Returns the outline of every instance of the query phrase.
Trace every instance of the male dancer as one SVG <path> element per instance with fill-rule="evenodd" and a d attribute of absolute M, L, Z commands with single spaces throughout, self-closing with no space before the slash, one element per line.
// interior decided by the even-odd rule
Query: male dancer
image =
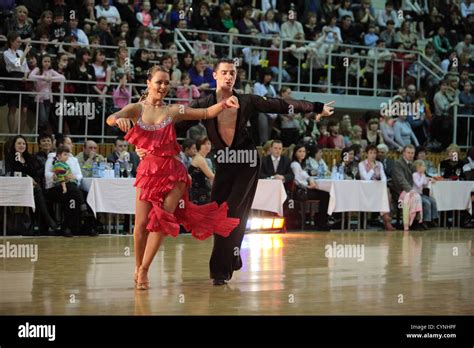
<path fill-rule="evenodd" d="M 217 83 L 216 90 L 209 95 L 192 102 L 190 107 L 201 108 L 213 105 L 233 95 L 238 98 L 240 107 L 238 110 L 228 109 L 223 110 L 217 118 L 202 121 L 207 131 L 207 135 L 218 153 L 228 153 L 240 151 L 248 152 L 247 158 L 257 158 L 257 164 L 250 160 L 245 163 L 228 163 L 232 161 L 218 160 L 226 156 L 217 156 L 216 172 L 211 193 L 211 200 L 220 204 L 226 201 L 229 207 L 228 216 L 239 218 L 241 222 L 226 239 L 214 234 L 214 245 L 210 261 L 210 275 L 214 285 L 224 285 L 232 276 L 234 270 L 238 270 L 243 266 L 240 252 L 249 213 L 254 197 L 259 177 L 260 161 L 255 145 L 247 131 L 247 121 L 257 119 L 259 113 L 278 113 L 282 114 L 315 112 L 318 120 L 321 116 L 329 116 L 333 114 L 333 102 L 326 104 L 316 102 L 300 101 L 288 99 L 266 98 L 255 95 L 236 93 L 233 89 L 237 74 L 233 59 L 221 59 L 215 64 L 213 76 Z M 195 125 L 198 121 L 187 121 L 183 126 L 188 127 Z M 249 153 L 253 152 L 256 156 Z"/>

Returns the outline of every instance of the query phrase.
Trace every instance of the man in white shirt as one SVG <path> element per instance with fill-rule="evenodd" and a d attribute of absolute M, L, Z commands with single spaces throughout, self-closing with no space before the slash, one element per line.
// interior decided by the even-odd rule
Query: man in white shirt
<path fill-rule="evenodd" d="M 75 38 L 76 36 L 77 41 L 79 44 L 88 46 L 89 44 L 89 40 L 87 36 L 83 30 L 79 28 L 78 27 L 79 20 L 75 17 L 76 18 L 70 18 L 69 23 L 71 33 Z"/>
<path fill-rule="evenodd" d="M 472 35 L 470 34 L 466 34 L 464 38 L 464 41 L 459 42 L 456 46 L 455 48 L 456 52 L 459 57 L 461 56 L 463 52 L 467 52 L 470 56 L 470 59 L 474 59 L 474 46 L 472 43 Z"/>
<path fill-rule="evenodd" d="M 304 37 L 304 30 L 302 24 L 296 20 L 296 12 L 294 11 L 290 13 L 288 17 L 288 21 L 282 24 L 281 29 L 281 35 L 283 39 L 289 39 L 294 40 L 297 33 L 301 33 Z"/>
<path fill-rule="evenodd" d="M 113 25 L 113 26 L 122 24 L 121 23 L 121 18 L 119 13 L 116 7 L 109 4 L 109 0 L 102 0 L 100 5 L 95 6 L 96 12 L 96 18 L 102 17 L 106 18 L 108 23 Z"/>
<path fill-rule="evenodd" d="M 48 154 L 48 158 L 45 164 L 45 187 L 48 199 L 51 201 L 61 203 L 64 211 L 63 234 L 66 237 L 72 237 L 74 231 L 76 234 L 80 228 L 81 222 L 81 212 L 86 211 L 88 207 L 80 203 L 84 201 L 83 195 L 79 188 L 80 183 L 83 177 L 78 161 L 71 153 L 66 163 L 69 165 L 72 173 L 69 179 L 75 179 L 78 184 L 68 183 L 67 188 L 67 192 L 63 194 L 61 185 L 54 185 L 54 181 L 55 175 L 52 170 L 54 160 L 56 156 L 56 152 L 52 152 Z M 63 146 L 67 147 L 72 152 L 72 140 L 68 137 L 57 139 L 56 143 L 56 147 Z"/>

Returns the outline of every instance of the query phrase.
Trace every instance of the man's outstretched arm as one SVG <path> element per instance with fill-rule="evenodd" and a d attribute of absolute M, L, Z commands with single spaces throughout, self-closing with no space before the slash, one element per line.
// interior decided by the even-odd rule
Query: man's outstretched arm
<path fill-rule="evenodd" d="M 291 114 L 296 113 L 306 113 L 315 112 L 319 120 L 320 117 L 330 116 L 335 112 L 333 107 L 334 101 L 326 104 L 318 102 L 312 102 L 300 100 L 273 98 L 268 98 L 252 95 L 252 103 L 257 111 L 265 113 Z"/>

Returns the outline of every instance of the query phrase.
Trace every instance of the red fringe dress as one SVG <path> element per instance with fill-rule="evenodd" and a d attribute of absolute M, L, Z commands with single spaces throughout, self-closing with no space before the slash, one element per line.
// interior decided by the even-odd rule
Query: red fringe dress
<path fill-rule="evenodd" d="M 228 207 L 226 201 L 219 206 L 216 202 L 203 205 L 197 205 L 189 201 L 188 189 L 191 185 L 191 180 L 183 163 L 177 157 L 180 152 L 180 147 L 176 140 L 176 135 L 173 120 L 169 117 L 159 124 L 155 125 L 145 124 L 140 117 L 135 126 L 126 134 L 125 139 L 137 147 L 147 151 L 147 155 L 140 161 L 134 186 L 141 188 L 140 199 L 152 203 L 152 208 L 148 214 L 149 222 L 146 229 L 150 232 L 160 232 L 176 237 L 179 233 L 181 223 L 187 231 L 191 231 L 193 236 L 201 241 L 216 233 L 226 238 L 239 223 L 240 219 L 227 217 Z M 169 213 L 162 208 L 165 196 L 174 188 L 177 181 L 185 182 L 187 188 L 174 213 Z"/>

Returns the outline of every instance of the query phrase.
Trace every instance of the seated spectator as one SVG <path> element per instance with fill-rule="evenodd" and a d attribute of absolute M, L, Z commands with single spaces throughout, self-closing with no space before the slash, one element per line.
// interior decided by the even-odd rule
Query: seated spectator
<path fill-rule="evenodd" d="M 51 27 L 50 36 L 51 43 L 52 42 L 62 42 L 66 36 L 69 36 L 69 29 L 68 25 L 64 20 L 64 12 L 60 9 L 56 9 L 54 12 L 54 22 Z"/>
<path fill-rule="evenodd" d="M 420 145 L 410 125 L 407 120 L 407 115 L 400 115 L 395 123 L 394 128 L 394 133 L 396 142 L 404 146 L 411 144 L 418 146 Z"/>
<path fill-rule="evenodd" d="M 241 34 L 246 35 L 250 35 L 255 36 L 260 33 L 259 25 L 258 24 L 252 16 L 252 8 L 250 7 L 245 7 L 243 10 L 243 17 L 241 20 L 237 21 L 236 26 L 240 33 Z M 246 39 L 241 41 L 244 42 L 242 43 L 247 42 L 248 44 L 248 39 Z"/>
<path fill-rule="evenodd" d="M 406 21 L 405 21 L 400 25 L 400 30 L 396 33 L 395 38 L 395 42 L 397 43 L 401 43 L 402 45 L 402 49 L 409 50 L 411 50 L 413 45 L 417 43 L 417 38 L 416 34 L 411 31 L 410 28 L 410 22 Z"/>
<path fill-rule="evenodd" d="M 356 144 L 360 145 L 362 150 L 364 150 L 367 145 L 367 140 L 363 139 L 362 136 L 363 132 L 361 127 L 358 125 L 354 125 L 352 128 L 351 136 L 350 141 L 349 141 L 351 145 L 356 145 Z"/>
<path fill-rule="evenodd" d="M 259 23 L 260 30 L 262 34 L 268 37 L 270 37 L 274 35 L 278 35 L 279 36 L 281 31 L 278 22 L 275 21 L 275 13 L 273 9 L 270 9 L 265 13 L 264 20 Z"/>
<path fill-rule="evenodd" d="M 337 17 L 336 15 L 332 15 L 329 20 L 328 25 L 322 28 L 322 32 L 326 34 L 325 36 L 324 43 L 329 45 L 336 44 L 342 44 L 342 39 L 341 32 L 340 28 L 336 25 L 337 23 Z"/>
<path fill-rule="evenodd" d="M 367 144 L 376 146 L 380 144 L 384 144 L 384 140 L 382 132 L 379 128 L 379 122 L 380 122 L 377 118 L 373 118 L 371 119 L 370 119 L 367 125 L 365 140 L 366 140 Z"/>
<path fill-rule="evenodd" d="M 151 8 L 151 5 L 149 1 L 143 1 L 142 8 L 141 6 L 141 11 L 136 14 L 136 17 L 138 21 L 142 26 L 152 28 L 153 26 L 152 17 L 150 12 Z"/>
<path fill-rule="evenodd" d="M 380 144 L 378 145 L 377 146 L 377 161 L 378 161 L 383 164 L 384 171 L 387 177 L 387 181 L 389 186 L 390 186 L 392 177 L 392 172 L 394 165 L 394 160 L 391 159 L 387 157 L 389 150 L 388 146 L 385 144 Z"/>
<path fill-rule="evenodd" d="M 188 170 L 193 158 L 197 152 L 196 143 L 194 140 L 190 139 L 185 139 L 182 144 L 182 150 L 180 153 L 180 157 L 186 168 Z"/>
<path fill-rule="evenodd" d="M 327 131 L 327 124 L 326 120 L 322 120 L 318 123 L 314 121 L 314 113 L 305 113 L 300 121 L 300 135 L 304 143 L 313 143 L 318 142 L 318 138 L 322 135 L 329 136 L 329 133 Z"/>
<path fill-rule="evenodd" d="M 473 0 L 465 0 L 460 4 L 461 14 L 463 19 L 466 20 L 469 15 L 473 15 L 474 13 L 474 2 L 471 1 Z"/>
<path fill-rule="evenodd" d="M 32 38 L 33 34 L 33 27 L 31 23 L 31 19 L 28 16 L 29 11 L 26 7 L 22 5 L 16 6 L 14 15 L 9 18 L 7 18 L 3 24 L 3 33 L 7 34 L 15 32 L 20 36 L 22 40 L 29 38 Z"/>
<path fill-rule="evenodd" d="M 133 41 L 133 45 L 135 48 L 139 48 L 146 49 L 150 48 L 151 42 L 150 38 L 151 34 L 151 32 L 149 28 L 143 26 L 138 28 L 136 37 Z"/>
<path fill-rule="evenodd" d="M 253 92 L 253 86 L 252 82 L 247 80 L 246 74 L 247 74 L 246 70 L 242 68 L 239 68 L 237 73 L 237 77 L 235 85 L 235 90 L 239 92 L 237 93 L 248 94 L 252 94 Z"/>
<path fill-rule="evenodd" d="M 190 191 L 190 197 L 192 202 L 200 205 L 210 202 L 211 189 L 214 178 L 214 174 L 208 164 L 206 158 L 211 149 L 211 141 L 206 137 L 199 139 L 196 143 L 196 147 L 197 151 L 191 162 L 188 171 L 192 179 L 192 185 Z"/>
<path fill-rule="evenodd" d="M 72 36 L 74 36 L 79 44 L 87 46 L 89 45 L 89 40 L 87 36 L 83 30 L 79 28 L 78 27 L 79 22 L 79 18 L 75 17 L 74 18 L 70 18 L 68 22 L 69 26 L 69 31 Z"/>
<path fill-rule="evenodd" d="M 38 136 L 39 151 L 34 154 L 34 158 L 37 164 L 37 173 L 36 178 L 37 176 L 38 181 L 37 181 L 41 188 L 44 188 L 44 174 L 45 164 L 49 154 L 52 149 L 52 137 L 50 134 L 42 133 Z"/>
<path fill-rule="evenodd" d="M 437 33 L 438 34 L 433 37 L 433 44 L 435 48 L 436 53 L 443 59 L 448 56 L 448 52 L 452 51 L 452 47 L 447 37 L 446 36 L 446 31 L 444 26 L 440 26 L 438 29 Z"/>
<path fill-rule="evenodd" d="M 346 16 L 349 16 L 353 22 L 355 20 L 353 12 L 351 9 L 352 4 L 351 0 L 343 0 L 341 5 L 338 9 L 338 15 L 339 19 L 344 20 L 345 15 Z"/>
<path fill-rule="evenodd" d="M 83 152 L 80 152 L 76 157 L 79 163 L 83 177 L 92 177 L 92 167 L 94 162 L 102 162 L 106 159 L 101 155 L 97 153 L 98 148 L 97 143 L 91 140 L 87 140 L 85 144 Z"/>
<path fill-rule="evenodd" d="M 472 181 L 474 181 L 474 147 L 471 147 L 468 151 L 464 166 L 463 167 L 463 171 L 465 180 Z"/>
<path fill-rule="evenodd" d="M 404 218 L 404 229 L 408 230 L 413 223 L 417 214 L 418 213 L 422 214 L 422 203 L 420 195 L 413 190 L 414 183 L 413 180 L 413 175 L 414 169 L 412 164 L 415 152 L 415 147 L 410 144 L 404 147 L 402 157 L 395 162 L 392 174 L 392 186 L 391 184 L 392 197 L 398 202 L 402 202 L 403 209 L 407 211 L 407 212 L 403 214 Z M 426 228 L 426 226 L 422 226 L 422 228 Z"/>
<path fill-rule="evenodd" d="M 378 26 L 382 28 L 386 28 L 388 24 L 387 24 L 389 20 L 393 21 L 395 25 L 395 29 L 400 27 L 400 23 L 399 18 L 397 13 L 394 9 L 393 3 L 390 1 L 386 1 L 384 9 L 379 10 L 378 14 L 377 19 Z"/>
<path fill-rule="evenodd" d="M 323 158 L 323 149 L 317 146 L 318 145 L 314 145 L 309 147 L 307 162 L 306 161 L 308 173 L 312 176 L 317 176 L 323 178 L 330 175 L 330 171 L 328 166 L 325 162 Z"/>
<path fill-rule="evenodd" d="M 423 208 L 423 228 L 430 227 L 436 227 L 439 225 L 434 221 L 439 218 L 436 200 L 432 197 L 423 193 L 423 189 L 428 187 L 429 182 L 436 183 L 431 179 L 427 178 L 425 174 L 426 167 L 422 160 L 414 160 L 415 171 L 413 174 L 413 190 L 418 193 L 421 197 Z"/>
<path fill-rule="evenodd" d="M 386 24 L 386 29 L 382 31 L 380 35 L 380 39 L 384 41 L 387 48 L 391 48 L 394 46 L 396 33 L 395 28 L 395 22 L 392 20 L 388 20 Z"/>
<path fill-rule="evenodd" d="M 134 152 L 129 152 L 128 149 L 129 144 L 121 135 L 115 139 L 115 147 L 114 151 L 107 157 L 107 162 L 115 164 L 117 162 L 121 163 L 128 162 L 133 165 L 132 170 L 132 176 L 136 178 L 136 170 L 139 163 L 139 159 L 138 155 Z"/>
<path fill-rule="evenodd" d="M 419 160 L 423 161 L 424 164 L 427 171 L 427 176 L 429 176 L 428 174 L 434 170 L 436 170 L 435 169 L 432 162 L 427 159 L 427 152 L 425 148 L 421 146 L 416 148 L 415 156 L 415 160 Z"/>
<path fill-rule="evenodd" d="M 288 20 L 281 25 L 281 38 L 284 39 L 294 40 L 296 35 L 296 34 L 300 33 L 304 38 L 304 31 L 303 26 L 297 19 L 296 13 L 297 12 L 293 11 L 292 16 L 288 16 Z"/>
<path fill-rule="evenodd" d="M 316 212 L 314 219 L 316 230 L 329 230 L 327 210 L 329 203 L 329 193 L 318 189 L 318 185 L 316 183 L 310 176 L 305 169 L 306 169 L 306 150 L 304 144 L 299 144 L 295 146 L 292 158 L 291 167 L 294 175 L 295 185 L 306 192 L 307 199 L 314 200 L 319 200 L 318 214 Z"/>
<path fill-rule="evenodd" d="M 344 148 L 341 152 L 341 162 L 339 162 L 338 167 L 342 165 L 344 168 L 344 179 L 347 180 L 353 180 L 357 178 L 358 168 L 358 163 L 355 158 L 355 146 L 358 146 L 356 145 L 353 146 Z"/>
<path fill-rule="evenodd" d="M 382 163 L 376 160 L 377 152 L 377 147 L 374 145 L 369 145 L 366 147 L 367 159 L 363 161 L 358 164 L 358 168 L 360 180 L 379 180 L 387 183 L 387 178 Z M 391 218 L 390 213 L 382 213 L 383 218 L 385 230 L 392 231 L 396 229 L 391 225 Z"/>
<path fill-rule="evenodd" d="M 96 14 L 96 18 L 105 17 L 108 23 L 115 27 L 121 24 L 121 19 L 120 14 L 116 7 L 112 5 L 110 5 L 110 1 L 108 0 L 101 0 L 100 5 L 95 6 Z"/>
<path fill-rule="evenodd" d="M 447 149 L 448 155 L 446 159 L 440 162 L 441 174 L 444 178 L 452 180 L 459 180 L 460 177 L 463 177 L 463 169 L 465 162 L 461 160 L 460 155 L 460 148 L 455 144 L 451 144 Z"/>
<path fill-rule="evenodd" d="M 260 179 L 272 179 L 281 180 L 285 183 L 291 182 L 294 178 L 294 176 L 290 166 L 290 160 L 285 156 L 281 155 L 283 148 L 282 142 L 279 140 L 273 140 L 271 144 L 271 155 L 265 156 L 262 160 L 260 175 Z"/>
<path fill-rule="evenodd" d="M 207 131 L 205 126 L 203 125 L 201 121 L 199 123 L 194 126 L 190 127 L 187 132 L 186 137 L 187 138 L 197 141 L 198 139 L 203 138 L 207 136 Z"/>
<path fill-rule="evenodd" d="M 211 68 L 205 66 L 206 61 L 204 57 L 196 58 L 194 63 L 194 67 L 189 70 L 189 74 L 191 79 L 191 84 L 197 86 L 200 91 L 204 93 L 211 89 L 216 87 L 216 82 L 212 75 L 213 72 Z"/>
<path fill-rule="evenodd" d="M 364 45 L 368 47 L 375 47 L 378 40 L 379 40 L 379 36 L 376 33 L 376 28 L 374 25 L 370 25 L 368 31 L 364 36 Z"/>
<path fill-rule="evenodd" d="M 72 172 L 70 166 L 66 163 L 69 157 L 70 152 L 68 148 L 64 146 L 61 146 L 56 149 L 56 157 L 53 163 L 52 169 L 54 186 L 60 186 L 63 194 L 67 194 L 67 183 L 73 183 L 77 185 L 77 180 L 72 177 Z M 79 204 L 84 204 L 84 201 L 80 201 Z M 79 197 L 83 198 L 82 196 Z"/>
<path fill-rule="evenodd" d="M 63 235 L 66 237 L 72 237 L 72 235 L 78 233 L 81 226 L 81 214 L 87 211 L 87 206 L 83 204 L 84 198 L 82 193 L 79 188 L 80 183 L 82 179 L 82 173 L 77 159 L 70 153 L 66 162 L 71 169 L 71 173 L 68 177 L 69 180 L 75 180 L 75 182 L 67 183 L 67 192 L 63 193 L 61 186 L 54 186 L 55 175 L 53 171 L 53 163 L 56 158 L 56 152 L 51 152 L 48 156 L 45 166 L 45 186 L 48 199 L 54 202 L 58 202 L 62 204 L 65 216 L 63 226 Z M 56 149 L 62 146 L 66 146 L 71 152 L 72 148 L 72 140 L 68 137 L 56 139 Z M 96 235 L 95 232 L 91 235 Z"/>
<path fill-rule="evenodd" d="M 33 180 L 35 208 L 35 221 L 41 234 L 49 234 L 55 231 L 57 227 L 56 223 L 49 214 L 41 185 L 41 181 L 38 177 L 38 168 L 39 166 L 34 157 L 28 152 L 28 148 L 26 138 L 21 135 L 17 135 L 11 140 L 10 145 L 6 154 L 5 163 L 5 171 L 7 175 L 14 176 L 14 172 L 20 172 L 24 176 L 30 176 Z"/>
<path fill-rule="evenodd" d="M 328 125 L 328 130 L 329 134 L 321 134 L 321 135 L 318 141 L 318 145 L 322 146 L 324 148 L 332 148 L 343 149 L 345 145 L 343 136 L 339 134 L 339 122 L 332 120 L 331 120 Z"/>
<path fill-rule="evenodd" d="M 472 60 L 474 57 L 474 46 L 472 43 L 472 36 L 471 34 L 467 34 L 464 36 L 464 40 L 459 42 L 455 47 L 456 52 L 459 57 L 465 52 L 468 53 Z M 470 4 L 474 6 L 474 3 Z"/>
<path fill-rule="evenodd" d="M 97 20 L 98 22 L 96 30 L 96 35 L 98 36 L 99 40 L 99 44 L 103 46 L 112 46 L 114 45 L 114 41 L 113 37 L 111 33 L 110 23 L 109 23 L 107 18 L 102 16 L 100 16 Z M 107 2 L 108 4 L 108 0 L 103 0 L 103 2 Z M 91 44 L 95 44 L 92 41 L 91 39 Z"/>

